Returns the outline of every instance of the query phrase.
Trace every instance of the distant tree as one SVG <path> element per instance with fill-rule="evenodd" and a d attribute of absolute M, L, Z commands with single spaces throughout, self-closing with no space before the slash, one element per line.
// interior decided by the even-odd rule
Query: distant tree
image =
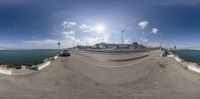
<path fill-rule="evenodd" d="M 137 45 L 139 43 L 135 42 L 133 44 Z"/>

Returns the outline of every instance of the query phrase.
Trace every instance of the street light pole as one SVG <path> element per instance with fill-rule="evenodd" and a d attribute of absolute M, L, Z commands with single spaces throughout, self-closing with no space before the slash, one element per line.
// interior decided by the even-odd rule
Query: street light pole
<path fill-rule="evenodd" d="M 75 41 L 74 39 L 73 41 L 73 48 L 71 49 L 74 49 L 75 45 L 74 47 Z"/>
<path fill-rule="evenodd" d="M 60 47 L 61 43 L 59 42 L 56 44 L 58 45 L 58 49 L 60 49 Z"/>
<path fill-rule="evenodd" d="M 123 38 L 124 32 L 124 30 L 120 31 L 122 32 L 121 37 L 121 42 L 123 45 L 124 39 L 123 41 L 124 36 Z"/>

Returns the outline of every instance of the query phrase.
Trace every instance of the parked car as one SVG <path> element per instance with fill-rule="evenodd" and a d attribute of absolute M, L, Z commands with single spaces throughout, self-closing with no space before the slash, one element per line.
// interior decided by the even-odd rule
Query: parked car
<path fill-rule="evenodd" d="M 61 52 L 60 56 L 70 56 L 71 55 L 69 51 L 70 50 L 63 50 L 65 51 Z"/>

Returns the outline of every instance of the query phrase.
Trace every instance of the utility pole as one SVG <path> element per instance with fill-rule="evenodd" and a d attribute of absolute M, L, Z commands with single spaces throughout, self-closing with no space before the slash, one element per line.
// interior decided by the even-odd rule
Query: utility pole
<path fill-rule="evenodd" d="M 58 49 L 60 49 L 60 47 L 61 43 L 59 42 L 56 44 L 58 45 Z"/>
<path fill-rule="evenodd" d="M 162 49 L 162 41 L 160 44 L 160 48 Z"/>
<path fill-rule="evenodd" d="M 121 37 L 121 44 L 125 43 L 124 42 L 124 32 L 127 31 L 127 25 L 126 25 L 124 30 L 120 31 L 122 32 Z"/>
<path fill-rule="evenodd" d="M 121 37 L 121 44 L 123 44 L 124 40 L 123 41 L 124 37 L 123 38 L 124 34 L 124 30 L 120 31 L 122 32 Z"/>
<path fill-rule="evenodd" d="M 75 46 L 74 47 L 75 43 L 75 40 L 73 40 L 73 50 Z"/>

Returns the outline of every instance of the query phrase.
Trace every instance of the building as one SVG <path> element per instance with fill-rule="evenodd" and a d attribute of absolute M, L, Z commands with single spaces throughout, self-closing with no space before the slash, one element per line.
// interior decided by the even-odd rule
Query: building
<path fill-rule="evenodd" d="M 147 48 L 145 46 L 141 45 L 136 42 L 135 42 L 131 44 L 123 44 L 109 43 L 101 43 L 95 44 L 95 47 L 93 48 L 104 49 L 138 49 Z"/>

